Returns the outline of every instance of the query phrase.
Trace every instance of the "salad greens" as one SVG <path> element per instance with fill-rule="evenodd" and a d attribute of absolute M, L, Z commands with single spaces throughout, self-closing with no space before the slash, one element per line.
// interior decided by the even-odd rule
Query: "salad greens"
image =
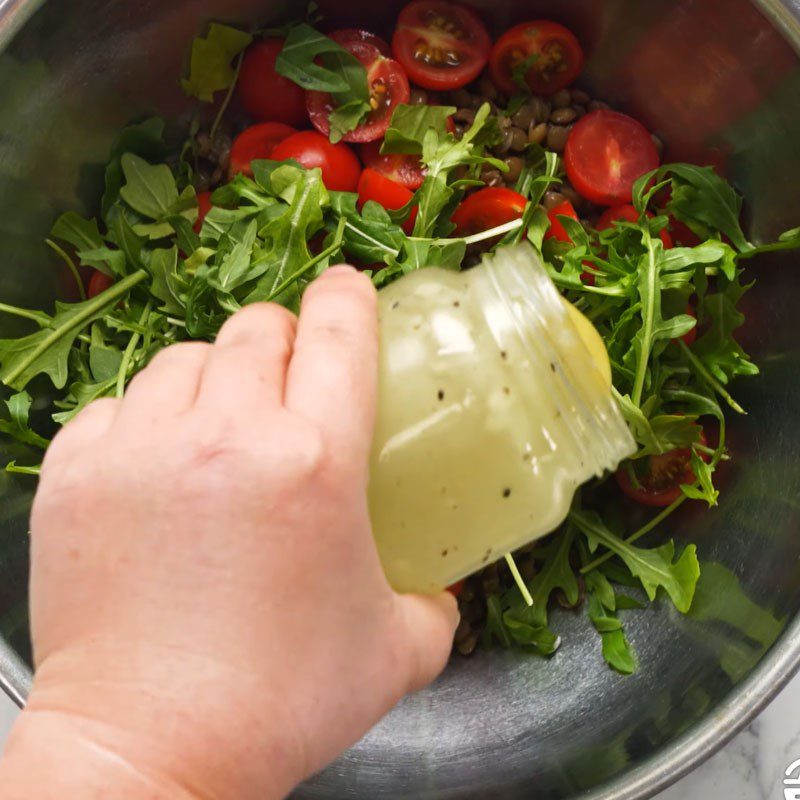
<path fill-rule="evenodd" d="M 356 194 L 327 191 L 319 169 L 305 170 L 295 162 L 255 161 L 252 178 L 241 174 L 214 192 L 213 206 L 197 233 L 198 206 L 188 148 L 178 154 L 164 142 L 164 122 L 151 118 L 123 130 L 111 150 L 98 216 L 89 220 L 70 210 L 55 221 L 48 241 L 59 259 L 66 262 L 85 298 L 78 265 L 91 267 L 115 279 L 111 287 L 97 296 L 74 303 L 57 302 L 52 313 L 0 304 L 0 312 L 26 320 L 31 332 L 19 338 L 0 340 L 0 380 L 14 392 L 0 412 L 0 434 L 42 451 L 49 442 L 29 421 L 33 398 L 47 381 L 56 392 L 52 420 L 63 425 L 96 398 L 121 395 L 130 379 L 162 348 L 190 338 L 213 340 L 223 322 L 245 304 L 273 300 L 296 312 L 305 287 L 331 264 L 346 260 L 367 266 L 377 288 L 426 265 L 458 270 L 476 261 L 477 251 L 527 239 L 540 254 L 554 282 L 602 333 L 611 359 L 615 395 L 639 447 L 628 468 L 635 486 L 634 464 L 679 448 L 690 448 L 694 482 L 683 485 L 677 500 L 634 529 L 620 513 L 618 493 L 602 480 L 580 490 L 564 528 L 532 549 L 537 571 L 524 585 L 533 605 L 516 588 L 487 596 L 485 642 L 551 655 L 561 643 L 548 618 L 551 599 L 557 595 L 575 606 L 586 592 L 588 617 L 600 637 L 603 656 L 613 669 L 630 674 L 637 664 L 619 613 L 642 604 L 619 587 L 638 589 L 651 601 L 663 593 L 682 614 L 691 610 L 700 572 L 695 546 L 687 545 L 677 555 L 674 543 L 653 537 L 650 548 L 636 545 L 689 499 L 716 505 L 715 469 L 728 456 L 725 444 L 726 412 L 746 413 L 730 392 L 732 379 L 759 373 L 735 338 L 744 319 L 737 306 L 749 286 L 743 264 L 759 252 L 800 247 L 800 229 L 787 232 L 775 243 L 755 246 L 740 228 L 741 196 L 710 168 L 671 163 L 640 179 L 633 193 L 639 219 L 600 232 L 564 216 L 559 217 L 572 241 L 568 244 L 545 236 L 551 221 L 541 203 L 547 188 L 564 177 L 558 155 L 531 144 L 515 188 L 529 200 L 522 219 L 466 237 L 453 237 L 452 212 L 468 190 L 479 185 L 482 167 L 508 168 L 487 151 L 498 139 L 498 126 L 488 104 L 477 110 L 473 124 L 459 137 L 446 128 L 452 107 L 400 106 L 395 110 L 382 152 L 419 154 L 426 168 L 425 180 L 405 209 L 387 211 L 372 201 L 359 208 Z M 369 110 L 365 69 L 354 57 L 305 22 L 290 27 L 277 70 L 308 89 L 331 92 L 338 105 L 334 137 L 353 129 Z M 253 37 L 224 25 L 213 25 L 193 45 L 185 93 L 208 103 L 222 90 L 233 91 L 237 61 Z M 666 249 L 659 235 L 671 215 L 704 240 L 696 246 Z M 38 465 L 10 463 L 7 471 L 35 475 Z M 402 229 L 414 208 L 417 214 L 411 236 Z M 690 345 L 680 339 L 696 329 L 697 340 Z M 717 430 L 707 443 L 703 427 Z"/>

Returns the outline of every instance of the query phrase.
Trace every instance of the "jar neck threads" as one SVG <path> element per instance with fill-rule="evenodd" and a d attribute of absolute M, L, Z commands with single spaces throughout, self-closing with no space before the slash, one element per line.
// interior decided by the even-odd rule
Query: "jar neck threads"
<path fill-rule="evenodd" d="M 556 412 L 569 421 L 567 441 L 558 444 L 571 453 L 581 481 L 616 468 L 620 462 L 635 451 L 635 444 L 601 367 L 595 359 L 577 327 L 567 304 L 561 296 L 532 247 L 527 243 L 501 249 L 483 259 L 482 270 L 496 300 L 487 314 L 487 322 L 496 338 L 513 332 L 522 346 L 534 376 L 548 375 L 547 390 Z"/>

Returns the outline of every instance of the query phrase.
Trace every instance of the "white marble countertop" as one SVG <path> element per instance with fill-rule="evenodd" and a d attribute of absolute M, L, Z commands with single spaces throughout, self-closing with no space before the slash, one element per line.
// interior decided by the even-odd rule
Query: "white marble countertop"
<path fill-rule="evenodd" d="M 782 797 L 784 774 L 788 766 L 800 758 L 800 675 L 798 675 L 757 719 L 716 755 L 692 773 L 658 796 L 655 800 L 707 800 L 714 797 L 723 800 L 771 800 Z M 17 712 L 11 702 L 0 691 L 0 749 L 4 743 Z M 799 793 L 787 795 L 786 800 L 796 800 L 800 797 Z"/>

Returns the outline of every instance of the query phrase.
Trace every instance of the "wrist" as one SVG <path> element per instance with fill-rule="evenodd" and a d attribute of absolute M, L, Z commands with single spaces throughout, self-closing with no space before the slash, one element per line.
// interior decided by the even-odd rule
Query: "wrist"
<path fill-rule="evenodd" d="M 289 734 L 274 724 L 281 716 L 265 708 L 264 699 L 246 685 L 246 676 L 228 674 L 225 666 L 192 656 L 166 662 L 164 653 L 138 654 L 142 664 L 131 663 L 132 655 L 120 661 L 107 651 L 100 653 L 93 649 L 92 653 L 74 653 L 47 660 L 37 672 L 31 697 L 12 738 L 19 763 L 25 763 L 33 775 L 43 775 L 38 765 L 62 758 L 62 751 L 69 751 L 69 785 L 75 793 L 64 790 L 60 774 L 55 796 L 96 796 L 78 792 L 79 787 L 114 787 L 113 797 L 123 800 L 145 796 L 157 800 L 207 800 L 211 797 L 227 800 L 281 800 L 305 775 L 300 754 Z M 93 664 L 91 674 L 84 665 Z"/>

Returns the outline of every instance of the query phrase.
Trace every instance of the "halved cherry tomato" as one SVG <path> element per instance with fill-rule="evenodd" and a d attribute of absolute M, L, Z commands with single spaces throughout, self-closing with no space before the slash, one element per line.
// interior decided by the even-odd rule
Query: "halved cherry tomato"
<path fill-rule="evenodd" d="M 454 597 L 458 598 L 463 590 L 465 584 L 465 580 L 461 580 L 450 586 L 446 590 L 451 593 Z"/>
<path fill-rule="evenodd" d="M 206 192 L 202 192 L 197 195 L 198 209 L 198 217 L 194 225 L 194 229 L 195 233 L 199 234 L 202 228 L 204 220 L 207 215 L 213 206 L 211 199 L 213 193 L 207 190 Z"/>
<path fill-rule="evenodd" d="M 489 187 L 480 190 L 464 199 L 456 209 L 451 218 L 452 222 L 456 225 L 456 235 L 461 236 L 467 236 L 493 228 L 521 217 L 524 211 L 527 201 L 525 197 L 511 189 L 498 187 Z"/>
<path fill-rule="evenodd" d="M 380 154 L 381 142 L 377 141 L 368 143 L 362 146 L 361 151 L 362 160 L 365 166 L 376 171 L 411 190 L 415 190 L 421 186 L 424 181 L 425 171 L 419 156 L 407 154 L 388 154 L 384 155 Z"/>
<path fill-rule="evenodd" d="M 98 270 L 93 270 L 88 283 L 87 292 L 87 297 L 90 299 L 97 296 L 111 287 L 114 283 L 114 279 L 103 273 Z"/>
<path fill-rule="evenodd" d="M 563 224 L 558 216 L 565 216 L 578 221 L 578 216 L 573 206 L 569 201 L 566 200 L 548 211 L 548 218 L 550 221 L 550 227 L 545 235 L 544 239 L 555 239 L 560 242 L 571 243 L 572 241 Z"/>
<path fill-rule="evenodd" d="M 644 471 L 640 473 L 634 465 L 639 486 L 634 485 L 627 467 L 620 467 L 616 473 L 616 480 L 621 489 L 628 497 L 641 504 L 653 507 L 665 507 L 670 505 L 682 495 L 680 484 L 693 484 L 696 478 L 690 462 L 692 452 L 691 448 L 681 448 L 659 455 L 652 455 L 633 464 L 638 465 L 643 461 Z M 705 435 L 701 432 L 700 443 L 705 446 L 707 442 Z M 708 460 L 704 454 L 702 460 Z"/>
<path fill-rule="evenodd" d="M 658 167 L 660 158 L 649 132 L 637 120 L 618 112 L 607 110 L 598 110 L 588 114 L 576 123 L 567 140 L 564 155 L 565 167 L 570 182 L 580 195 L 597 204 L 610 206 L 631 202 L 633 184 L 642 175 Z"/>
<path fill-rule="evenodd" d="M 693 345 L 697 338 L 697 326 L 696 326 L 687 332 L 687 333 L 680 337 L 683 342 L 689 347 Z M 686 314 L 696 319 L 696 314 L 694 309 L 691 304 L 687 304 L 687 307 L 685 311 Z"/>
<path fill-rule="evenodd" d="M 615 221 L 620 220 L 634 222 L 639 222 L 639 213 L 632 204 L 624 204 L 607 209 L 602 215 L 597 222 L 596 230 L 600 231 L 608 229 L 612 227 Z M 664 249 L 671 249 L 674 245 L 672 238 L 666 229 L 662 229 L 659 234 L 664 247 Z M 648 211 L 646 216 L 652 219 L 654 215 Z"/>
<path fill-rule="evenodd" d="M 305 91 L 298 85 L 276 72 L 275 62 L 283 47 L 285 39 L 280 38 L 273 38 L 254 42 L 247 51 L 243 59 L 237 86 L 239 97 L 246 111 L 256 120 L 262 122 L 272 121 L 295 125 L 302 125 L 307 119 L 305 96 Z"/>
<path fill-rule="evenodd" d="M 684 223 L 670 216 L 669 227 L 672 233 L 673 238 L 680 246 L 691 247 L 695 247 L 701 243 L 701 239 Z"/>
<path fill-rule="evenodd" d="M 388 58 L 392 58 L 392 52 L 389 43 L 380 37 L 367 31 L 360 29 L 353 28 L 351 29 L 341 29 L 329 34 L 329 38 L 333 40 L 342 46 L 356 42 L 362 42 L 377 48 L 381 55 Z"/>
<path fill-rule="evenodd" d="M 343 47 L 354 55 L 366 67 L 370 96 L 370 105 L 372 109 L 364 121 L 354 130 L 344 135 L 343 140 L 347 142 L 370 142 L 381 138 L 388 128 L 394 108 L 398 105 L 407 103 L 410 98 L 410 88 L 408 79 L 400 64 L 392 59 L 385 58 L 377 47 L 364 41 L 341 42 Z M 326 136 L 330 134 L 330 115 L 336 106 L 331 95 L 325 92 L 309 91 L 306 97 L 307 110 L 312 124 L 316 129 Z"/>
<path fill-rule="evenodd" d="M 388 210 L 398 210 L 407 204 L 413 197 L 413 193 L 403 185 L 394 181 L 377 171 L 368 167 L 362 173 L 358 185 L 359 207 L 363 206 L 369 200 L 375 201 Z M 403 225 L 403 229 L 410 234 L 413 229 L 418 210 L 415 206 L 411 211 L 409 217 Z"/>
<path fill-rule="evenodd" d="M 445 0 L 415 0 L 405 7 L 400 14 L 392 42 L 393 52 L 413 82 L 426 89 L 439 90 L 450 90 L 465 86 L 479 76 L 487 62 L 491 48 L 491 40 L 484 24 L 475 12 L 465 6 Z"/>
<path fill-rule="evenodd" d="M 231 179 L 237 174 L 242 173 L 252 178 L 251 161 L 271 158 L 273 151 L 278 144 L 289 136 L 297 132 L 295 128 L 279 122 L 267 122 L 252 126 L 244 130 L 234 141 L 232 146 L 229 173 Z"/>
<path fill-rule="evenodd" d="M 302 131 L 286 138 L 272 151 L 273 160 L 293 159 L 309 170 L 318 167 L 322 170 L 323 183 L 330 191 L 356 192 L 361 171 L 360 163 L 351 149 L 343 143 L 332 144 L 327 137 L 315 131 Z"/>
<path fill-rule="evenodd" d="M 584 61 L 583 51 L 576 37 L 564 26 L 550 21 L 538 20 L 520 24 L 505 32 L 494 45 L 490 58 L 490 71 L 492 79 L 498 89 L 508 95 L 518 94 L 521 88 L 514 80 L 514 70 L 524 70 L 524 81 L 532 93 L 544 95 L 554 94 L 572 83 L 581 72 Z"/>

